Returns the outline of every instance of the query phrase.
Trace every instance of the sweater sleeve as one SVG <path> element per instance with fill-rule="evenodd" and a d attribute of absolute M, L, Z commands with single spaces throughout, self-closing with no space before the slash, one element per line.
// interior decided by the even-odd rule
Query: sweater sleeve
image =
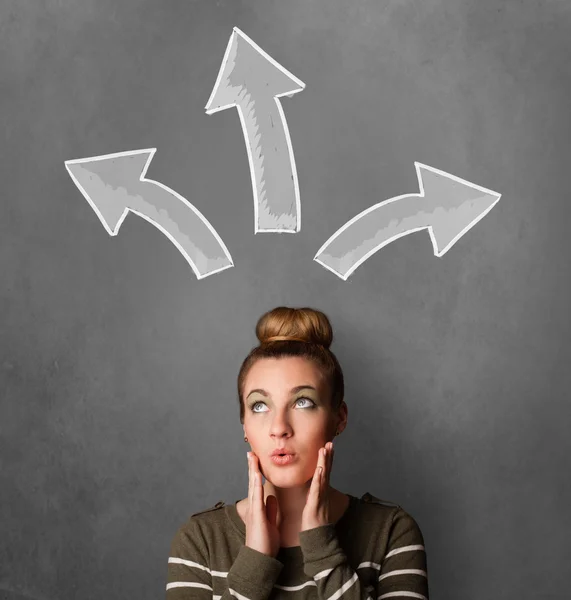
<path fill-rule="evenodd" d="M 424 543 L 421 531 L 413 518 L 400 507 L 394 513 L 390 529 L 386 553 L 380 567 L 376 600 L 409 600 L 413 598 L 420 600 L 428 600 L 428 589 Z M 318 600 L 325 600 L 331 597 L 343 597 L 343 600 L 373 600 L 374 591 L 364 585 L 348 562 L 345 554 L 338 540 L 334 524 L 327 525 L 300 532 L 300 542 L 304 558 L 304 572 L 316 581 Z"/>
<path fill-rule="evenodd" d="M 334 524 L 329 524 L 309 530 L 301 531 L 299 535 L 300 543 L 304 559 L 304 573 L 315 580 L 317 588 L 317 599 L 324 600 L 331 598 L 343 598 L 343 600 L 373 600 L 372 590 L 363 583 L 349 564 L 346 555 L 339 542 Z"/>
<path fill-rule="evenodd" d="M 210 556 L 204 536 L 197 521 L 191 518 L 186 524 L 177 531 L 171 543 L 167 574 L 166 600 L 212 600 L 215 587 L 213 580 L 220 577 L 228 580 L 217 588 L 225 590 L 222 595 L 215 596 L 221 600 L 235 600 L 235 598 L 245 597 L 254 600 L 267 600 L 284 565 L 276 559 L 243 545 L 228 572 L 219 571 L 209 561 Z"/>
<path fill-rule="evenodd" d="M 414 598 L 421 600 L 429 600 L 427 569 L 427 562 L 424 539 L 420 529 L 414 518 L 401 508 L 398 508 L 393 515 L 386 552 L 381 567 L 378 584 L 378 600 L 390 599 L 395 600 Z"/>

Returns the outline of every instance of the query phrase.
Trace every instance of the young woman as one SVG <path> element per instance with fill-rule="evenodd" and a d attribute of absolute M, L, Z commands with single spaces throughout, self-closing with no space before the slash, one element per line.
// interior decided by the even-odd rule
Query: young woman
<path fill-rule="evenodd" d="M 329 483 L 335 450 L 333 439 L 346 428 L 348 411 L 344 398 L 344 380 L 340 365 L 329 348 L 333 337 L 331 325 L 325 314 L 315 309 L 279 307 L 261 316 L 255 330 L 261 345 L 252 350 L 243 363 L 238 376 L 238 393 L 241 423 L 251 450 L 248 454 L 248 496 L 232 504 L 217 503 L 214 507 L 192 515 L 178 530 L 172 540 L 168 565 L 167 600 L 324 600 L 332 598 L 341 600 L 428 599 L 427 564 L 423 536 L 415 520 L 399 506 L 379 500 L 368 493 L 359 498 L 333 488 Z"/>

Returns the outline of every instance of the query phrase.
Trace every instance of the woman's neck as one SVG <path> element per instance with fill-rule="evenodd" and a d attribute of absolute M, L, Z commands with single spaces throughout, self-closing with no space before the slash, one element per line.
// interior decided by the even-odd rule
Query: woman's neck
<path fill-rule="evenodd" d="M 307 502 L 307 497 L 311 484 L 311 480 L 307 482 L 304 486 L 298 486 L 291 488 L 276 488 L 270 481 L 266 480 L 264 486 L 264 503 L 269 495 L 274 495 L 278 501 L 279 509 L 279 516 L 281 524 L 299 524 L 301 521 L 302 514 Z M 329 496 L 332 508 L 339 499 L 340 492 L 329 485 Z"/>

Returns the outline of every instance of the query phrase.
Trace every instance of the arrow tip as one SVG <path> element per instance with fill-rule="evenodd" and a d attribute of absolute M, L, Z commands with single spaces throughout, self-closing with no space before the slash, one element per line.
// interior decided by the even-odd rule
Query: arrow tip
<path fill-rule="evenodd" d="M 431 213 L 431 224 L 429 229 L 433 244 L 435 255 L 440 257 L 444 254 L 466 233 L 490 211 L 501 198 L 501 194 L 461 179 L 450 174 L 416 163 L 421 189 L 426 196 L 426 204 Z"/>
<path fill-rule="evenodd" d="M 289 97 L 305 88 L 305 84 L 281 65 L 238 28 L 234 27 L 228 43 L 216 81 L 210 96 L 205 106 L 205 111 L 209 115 L 236 105 L 248 98 L 270 95 L 274 97 L 280 97 L 285 95 Z"/>
<path fill-rule="evenodd" d="M 110 235 L 116 235 L 126 215 L 132 193 L 136 193 L 133 189 L 135 183 L 142 180 L 147 169 L 155 149 L 124 152 L 75 160 L 66 160 L 65 165 L 72 179 L 85 198 L 89 203 Z"/>
<path fill-rule="evenodd" d="M 472 203 L 463 205 L 454 211 L 446 212 L 440 209 L 434 213 L 434 222 L 430 229 L 434 250 L 434 254 L 439 257 L 443 256 L 458 240 L 481 220 L 490 211 L 500 198 L 499 196 L 486 195 L 477 199 Z"/>

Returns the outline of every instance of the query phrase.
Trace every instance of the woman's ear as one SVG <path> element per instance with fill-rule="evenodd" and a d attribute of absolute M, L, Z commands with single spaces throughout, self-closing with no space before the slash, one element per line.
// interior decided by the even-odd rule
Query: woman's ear
<path fill-rule="evenodd" d="M 341 403 L 339 410 L 338 424 L 337 429 L 340 433 L 344 430 L 347 424 L 348 416 L 348 408 L 344 400 Z"/>

